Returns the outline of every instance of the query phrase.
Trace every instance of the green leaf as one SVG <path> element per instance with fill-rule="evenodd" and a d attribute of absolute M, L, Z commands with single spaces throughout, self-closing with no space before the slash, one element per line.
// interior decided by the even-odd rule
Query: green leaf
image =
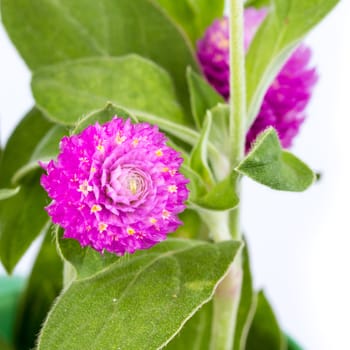
<path fill-rule="evenodd" d="M 29 247 L 32 242 L 43 230 L 48 218 L 44 209 L 48 202 L 46 194 L 39 184 L 39 178 L 42 171 L 36 171 L 25 179 L 22 184 L 18 193 L 14 196 L 6 200 L 0 201 L 0 254 L 1 260 L 7 272 L 11 273 L 19 260 Z"/>
<path fill-rule="evenodd" d="M 134 53 L 147 57 L 161 66 L 169 72 L 175 83 L 177 93 L 185 107 L 189 109 L 185 75 L 186 67 L 190 66 L 198 70 L 193 50 L 173 21 L 151 0 L 101 0 L 97 1 L 83 0 L 43 0 L 39 1 L 17 0 L 1 0 L 1 7 L 2 20 L 9 35 L 20 53 L 30 68 L 34 70 L 47 65 L 86 57 L 107 56 L 119 56 Z"/>
<path fill-rule="evenodd" d="M 123 109 L 116 106 L 109 102 L 101 109 L 92 112 L 88 114 L 84 117 L 79 120 L 72 131 L 73 134 L 77 134 L 84 130 L 88 126 L 98 122 L 99 124 L 103 124 L 111 120 L 116 116 L 126 119 L 130 118 L 132 121 L 137 122 L 137 118 L 128 112 Z"/>
<path fill-rule="evenodd" d="M 171 236 L 171 237 L 191 239 L 201 239 L 205 237 L 204 226 L 197 212 L 188 208 L 178 216 L 183 223 Z"/>
<path fill-rule="evenodd" d="M 35 72 L 32 81 L 33 94 L 39 107 L 45 111 L 50 118 L 59 123 L 68 124 L 75 124 L 83 114 L 104 107 L 109 100 L 122 108 L 131 109 L 159 116 L 181 124 L 186 123 L 185 116 L 176 96 L 172 82 L 168 74 L 161 68 L 150 61 L 136 55 L 129 55 L 122 57 L 104 57 L 83 59 L 43 68 Z"/>
<path fill-rule="evenodd" d="M 32 154 L 38 143 L 52 126 L 52 123 L 48 121 L 38 109 L 34 108 L 22 119 L 10 137 L 3 152 L 0 164 L 0 187 L 7 188 L 12 186 L 12 177 L 17 170 L 28 162 Z"/>
<path fill-rule="evenodd" d="M 229 128 L 229 118 L 230 110 L 228 105 L 220 103 L 211 109 L 207 113 L 211 113 L 213 120 L 213 124 L 211 129 L 210 140 L 217 149 L 220 149 L 221 152 L 228 157 L 230 154 L 230 144 L 229 139 L 230 141 Z M 223 167 L 218 167 L 221 169 Z"/>
<path fill-rule="evenodd" d="M 10 198 L 17 194 L 20 190 L 20 188 L 18 187 L 11 189 L 0 189 L 0 200 L 2 200 Z"/>
<path fill-rule="evenodd" d="M 254 293 L 252 277 L 250 266 L 248 247 L 245 240 L 245 245 L 243 249 L 242 258 L 242 264 L 243 276 L 241 293 L 237 317 L 237 319 L 234 336 L 234 345 L 233 350 L 246 350 L 246 342 L 249 330 L 256 310 L 257 300 L 255 293 Z"/>
<path fill-rule="evenodd" d="M 37 336 L 54 300 L 58 295 L 62 288 L 62 275 L 63 265 L 62 261 L 57 253 L 55 245 L 50 230 L 51 226 L 48 224 L 46 227 L 45 237 L 32 271 L 25 291 L 20 302 L 19 309 L 17 313 L 15 329 L 15 342 L 17 350 L 34 349 Z"/>
<path fill-rule="evenodd" d="M 190 167 L 202 178 L 204 183 L 209 186 L 213 185 L 213 176 L 209 167 L 208 162 L 208 144 L 212 121 L 212 116 L 208 113 L 204 122 L 198 142 L 193 148 L 190 157 Z"/>
<path fill-rule="evenodd" d="M 207 110 L 211 109 L 219 103 L 223 103 L 225 102 L 221 95 L 220 95 L 211 87 L 209 83 L 204 80 L 201 76 L 196 73 L 190 68 L 188 68 L 187 73 L 187 79 L 190 92 L 190 96 L 191 108 L 194 119 L 196 123 L 197 129 L 202 127 Z"/>
<path fill-rule="evenodd" d="M 286 339 L 279 326 L 276 318 L 270 305 L 262 291 L 260 291 L 257 296 L 258 304 L 257 302 L 257 307 L 251 327 L 248 334 L 246 350 L 286 350 L 287 346 Z"/>
<path fill-rule="evenodd" d="M 105 107 L 107 100 L 111 100 L 115 103 L 107 103 L 107 108 L 123 110 L 122 115 L 136 116 L 138 120 L 159 126 L 162 130 L 191 145 L 195 144 L 199 138 L 199 134 L 194 130 L 181 124 L 184 120 L 184 114 L 176 99 L 169 76 L 163 70 L 152 63 L 135 55 L 118 58 L 97 58 L 87 59 L 45 68 L 34 75 L 32 83 L 34 92 L 34 96 L 39 107 L 47 112 L 52 119 L 61 123 L 74 124 L 85 119 L 80 117 L 97 110 L 98 106 Z M 219 152 L 209 143 L 209 151 L 216 156 Z"/>
<path fill-rule="evenodd" d="M 164 349 L 165 350 L 209 350 L 211 331 L 212 317 L 213 309 L 213 303 L 210 301 L 201 307 L 190 320 L 186 322 L 186 323 L 182 329 Z"/>
<path fill-rule="evenodd" d="M 208 193 L 201 197 L 197 198 L 193 201 L 195 206 L 199 206 L 203 209 L 224 211 L 233 209 L 238 206 L 239 202 L 239 198 L 236 192 L 236 186 L 237 178 L 238 174 L 234 171 L 225 179 L 219 182 L 212 187 Z"/>
<path fill-rule="evenodd" d="M 15 183 L 19 183 L 24 180 L 22 179 L 26 176 L 35 170 L 39 169 L 39 161 L 48 161 L 57 157 L 59 150 L 59 142 L 68 132 L 67 128 L 60 125 L 54 125 L 40 141 L 34 150 L 27 164 L 22 167 L 13 175 L 12 182 Z"/>
<path fill-rule="evenodd" d="M 271 7 L 270 12 L 256 34 L 249 49 L 246 62 L 247 82 L 248 129 L 253 122 L 259 110 L 266 91 L 285 62 L 305 35 L 327 15 L 340 0 L 306 0 L 302 1 L 284 0 L 271 0 Z"/>
<path fill-rule="evenodd" d="M 183 0 L 179 1 L 169 0 L 156 0 L 180 26 L 181 25 L 191 39 L 194 45 L 196 44 L 196 40 L 200 38 L 204 33 L 205 29 L 212 23 L 214 19 L 224 16 L 223 15 L 224 6 L 225 0 L 219 0 L 214 1 L 208 0 Z"/>
<path fill-rule="evenodd" d="M 76 240 L 72 239 L 67 239 L 63 238 L 63 230 L 57 226 L 56 228 L 57 246 L 62 258 L 67 262 L 74 266 L 76 272 L 80 279 L 89 277 L 95 274 L 95 273 L 103 270 L 119 260 L 120 258 L 114 254 L 106 252 L 102 255 L 100 253 L 89 247 L 82 248 Z"/>
<path fill-rule="evenodd" d="M 206 302 L 212 297 L 215 287 L 224 276 L 240 248 L 240 243 L 231 241 L 216 244 L 187 240 L 168 240 L 149 250 L 139 252 L 131 256 L 122 258 L 87 278 L 83 278 L 78 274 L 77 278 L 59 299 L 50 314 L 39 337 L 38 350 L 48 350 L 63 349 L 67 350 L 86 349 L 122 350 L 161 349 L 178 332 L 186 321 Z"/>
<path fill-rule="evenodd" d="M 305 190 L 315 182 L 315 174 L 308 166 L 292 154 L 282 149 L 276 132 L 273 128 L 269 128 L 259 135 L 252 149 L 246 157 L 238 166 L 236 170 L 240 173 L 247 176 L 260 183 L 277 190 L 301 192 Z"/>

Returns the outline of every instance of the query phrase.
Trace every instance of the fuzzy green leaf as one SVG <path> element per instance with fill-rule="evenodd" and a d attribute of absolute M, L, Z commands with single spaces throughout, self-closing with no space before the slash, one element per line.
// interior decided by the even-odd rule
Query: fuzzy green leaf
<path fill-rule="evenodd" d="M 20 183 L 26 175 L 39 168 L 39 161 L 48 161 L 57 157 L 59 150 L 59 143 L 63 136 L 65 136 L 68 132 L 67 128 L 60 125 L 54 125 L 40 141 L 34 150 L 27 164 L 22 167 L 13 175 L 12 182 L 15 183 Z"/>
<path fill-rule="evenodd" d="M 42 0 L 38 1 L 18 0 L 1 0 L 1 7 L 2 20 L 12 40 L 29 67 L 33 70 L 52 64 L 86 57 L 107 56 L 119 56 L 134 53 L 147 57 L 161 66 L 169 72 L 175 82 L 176 90 L 183 104 L 189 109 L 185 75 L 186 67 L 190 66 L 198 70 L 193 50 L 173 21 L 159 7 L 153 0 L 101 0 L 97 1 L 85 0 Z M 99 106 L 94 106 L 91 110 Z"/>
<path fill-rule="evenodd" d="M 211 113 L 213 120 L 213 124 L 211 129 L 210 140 L 216 148 L 221 150 L 224 155 L 229 156 L 230 154 L 230 145 L 229 138 L 230 140 L 229 131 L 229 114 L 230 112 L 228 104 L 222 104 L 220 103 L 211 109 L 207 113 Z"/>
<path fill-rule="evenodd" d="M 202 208 L 210 210 L 219 210 L 221 211 L 230 210 L 236 207 L 239 203 L 239 198 L 236 192 L 236 184 L 238 173 L 234 172 L 225 179 L 221 181 L 216 184 L 203 196 L 195 199 L 194 202 L 195 206 L 199 206 Z"/>
<path fill-rule="evenodd" d="M 67 262 L 73 265 L 77 275 L 79 279 L 88 277 L 93 275 L 97 272 L 101 271 L 105 268 L 119 260 L 119 257 L 113 254 L 106 252 L 102 255 L 100 253 L 89 247 L 82 248 L 76 240 L 72 239 L 63 239 L 63 230 L 57 226 L 56 228 L 57 246 L 62 258 Z"/>
<path fill-rule="evenodd" d="M 315 174 L 308 166 L 292 154 L 282 149 L 276 131 L 272 128 L 270 128 L 259 135 L 252 149 L 246 157 L 238 166 L 236 170 L 240 173 L 249 177 L 256 181 L 269 187 L 278 190 L 300 192 L 305 190 L 315 182 Z"/>
<path fill-rule="evenodd" d="M 110 57 L 90 58 L 73 61 L 44 68 L 39 70 L 34 74 L 32 82 L 33 93 L 39 107 L 47 112 L 48 116 L 58 123 L 69 124 L 74 124 L 84 115 L 88 112 L 104 107 L 107 102 L 111 101 L 122 108 L 131 109 L 159 116 L 181 124 L 186 123 L 184 113 L 177 99 L 172 82 L 167 72 L 152 62 L 136 55 L 129 55 L 116 58 Z"/>
<path fill-rule="evenodd" d="M 22 119 L 10 137 L 3 152 L 0 164 L 0 187 L 7 188 L 11 187 L 12 183 L 12 179 L 15 172 L 24 165 L 27 164 L 37 145 L 52 126 L 52 123 L 48 121 L 38 109 L 34 108 Z"/>
<path fill-rule="evenodd" d="M 209 350 L 210 342 L 211 330 L 212 322 L 213 304 L 211 301 L 204 305 L 203 305 L 201 309 L 197 311 L 195 315 L 188 321 L 186 323 L 183 328 L 174 338 L 164 349 L 165 350 Z"/>
<path fill-rule="evenodd" d="M 193 148 L 190 157 L 190 165 L 193 170 L 202 178 L 204 183 L 208 185 L 213 185 L 213 177 L 210 169 L 208 163 L 208 144 L 209 138 L 212 122 L 212 118 L 210 114 L 208 114 L 205 120 L 202 128 L 200 137 L 197 144 Z"/>
<path fill-rule="evenodd" d="M 190 96 L 191 108 L 192 112 L 197 128 L 201 128 L 202 127 L 207 110 L 211 109 L 219 103 L 224 103 L 224 99 L 199 75 L 190 68 L 187 71 L 187 79 L 190 92 Z"/>
<path fill-rule="evenodd" d="M 156 0 L 167 12 L 185 31 L 191 39 L 195 46 L 197 40 L 203 35 L 206 28 L 212 23 L 214 19 L 221 17 L 223 14 L 225 0 L 219 0 L 214 1 L 210 0 L 183 0 L 179 1 L 169 0 Z"/>
<path fill-rule="evenodd" d="M 29 279 L 27 286 L 22 297 L 16 317 L 15 332 L 15 338 L 16 349 L 21 350 L 34 349 L 37 336 L 53 302 L 61 290 L 62 286 L 62 276 L 63 264 L 56 250 L 56 246 L 50 231 L 51 226 L 48 224 L 45 238 L 43 242 Z"/>
<path fill-rule="evenodd" d="M 287 350 L 287 345 L 286 338 L 279 327 L 278 322 L 268 301 L 262 291 L 260 291 L 257 296 L 257 307 L 251 327 L 248 336 L 247 341 L 246 350 L 260 350 L 264 349 L 273 350 Z"/>
<path fill-rule="evenodd" d="M 92 125 L 97 122 L 100 124 L 103 124 L 111 120 L 116 116 L 126 119 L 130 118 L 132 121 L 137 122 L 137 118 L 132 115 L 123 109 L 116 106 L 111 103 L 107 103 L 102 109 L 96 110 L 88 114 L 84 117 L 79 120 L 73 129 L 71 133 L 75 134 L 79 133 L 84 130 L 87 126 Z"/>
<path fill-rule="evenodd" d="M 138 120 L 158 125 L 162 130 L 193 146 L 199 138 L 199 134 L 191 128 L 181 124 L 184 120 L 184 114 L 174 95 L 171 81 L 166 72 L 149 61 L 134 55 L 118 58 L 95 58 L 76 61 L 46 68 L 34 75 L 32 83 L 34 92 L 34 96 L 39 107 L 47 112 L 52 119 L 62 123 L 77 124 L 80 131 L 85 124 L 78 126 L 88 117 L 87 113 L 97 113 L 96 109 L 102 107 L 112 110 L 121 111 L 122 116 L 136 116 Z M 209 144 L 209 151 L 215 154 L 219 153 Z M 107 115 L 110 116 L 110 112 L 106 110 Z"/>
<path fill-rule="evenodd" d="M 247 129 L 252 124 L 260 108 L 261 103 L 268 88 L 275 77 L 282 67 L 285 62 L 303 37 L 329 13 L 340 0 L 306 0 L 302 1 L 284 0 L 270 0 L 271 5 L 269 15 L 263 23 L 256 34 L 249 49 L 246 62 L 247 82 L 247 98 L 248 114 Z"/>
<path fill-rule="evenodd" d="M 11 273 L 19 260 L 29 247 L 32 242 L 43 230 L 48 218 L 44 208 L 48 201 L 46 194 L 39 184 L 39 178 L 42 171 L 36 171 L 25 179 L 21 185 L 20 190 L 16 195 L 6 200 L 0 201 L 0 254 L 1 260 L 6 270 Z"/>
<path fill-rule="evenodd" d="M 192 316 L 200 306 L 211 298 L 216 285 L 226 273 L 240 247 L 240 243 L 231 241 L 214 244 L 188 240 L 169 239 L 149 250 L 140 252 L 117 261 L 85 278 L 78 274 L 76 279 L 60 297 L 50 314 L 39 337 L 38 350 L 54 350 L 58 349 L 73 350 L 80 349 L 93 350 L 97 349 L 112 350 L 145 350 L 162 349 L 180 329 L 188 318 Z M 86 262 L 95 264 L 90 260 Z"/>

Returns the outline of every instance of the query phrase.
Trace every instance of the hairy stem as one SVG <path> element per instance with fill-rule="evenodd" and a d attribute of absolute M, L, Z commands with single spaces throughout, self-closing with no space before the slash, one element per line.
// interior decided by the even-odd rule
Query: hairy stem
<path fill-rule="evenodd" d="M 231 161 L 234 166 L 241 159 L 244 153 L 245 137 L 246 101 L 245 59 L 244 42 L 244 7 L 243 0 L 230 0 L 230 126 L 231 156 Z"/>
<path fill-rule="evenodd" d="M 230 161 L 232 168 L 241 160 L 244 154 L 245 138 L 246 100 L 245 63 L 244 40 L 244 24 L 243 20 L 244 12 L 244 4 L 243 0 L 230 0 L 230 116 L 229 131 L 231 147 L 231 154 Z M 214 310 L 210 350 L 233 350 L 237 314 L 239 305 L 242 281 L 242 272 L 241 259 L 239 256 L 232 265 L 227 275 L 219 285 L 214 296 Z M 229 213 L 227 222 L 226 223 L 231 233 L 231 239 L 241 239 L 240 221 L 239 208 L 236 209 Z M 237 179 L 236 188 L 238 194 L 240 191 L 239 179 Z"/>

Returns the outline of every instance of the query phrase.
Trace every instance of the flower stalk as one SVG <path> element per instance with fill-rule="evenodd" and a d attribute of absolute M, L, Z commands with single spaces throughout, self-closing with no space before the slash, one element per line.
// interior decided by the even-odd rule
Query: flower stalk
<path fill-rule="evenodd" d="M 245 141 L 246 98 L 245 61 L 244 38 L 244 5 L 243 0 L 230 0 L 230 88 L 230 114 L 229 131 L 231 146 L 231 155 L 230 160 L 232 168 L 241 160 L 244 154 Z M 242 279 L 242 273 L 241 260 L 239 257 L 231 266 L 228 273 L 218 286 L 213 299 L 214 305 L 214 310 L 210 350 L 232 350 L 234 341 L 236 322 L 240 299 Z M 228 216 L 227 224 L 231 232 L 231 239 L 241 239 L 239 212 L 239 208 L 235 208 Z M 240 192 L 239 177 L 236 184 L 236 189 L 238 193 Z"/>

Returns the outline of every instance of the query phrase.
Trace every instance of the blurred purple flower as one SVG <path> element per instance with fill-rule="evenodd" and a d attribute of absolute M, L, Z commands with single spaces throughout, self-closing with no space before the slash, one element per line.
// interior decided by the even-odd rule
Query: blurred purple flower
<path fill-rule="evenodd" d="M 168 232 L 174 232 L 181 223 L 177 215 L 185 209 L 184 203 L 189 195 L 185 184 L 189 181 L 179 171 L 182 161 L 180 154 L 165 144 L 166 138 L 156 127 L 145 123 L 133 124 L 120 118 L 115 118 L 102 126 L 97 123 L 87 128 L 78 135 L 62 138 L 60 145 L 60 151 L 57 161 L 51 161 L 46 165 L 42 165 L 48 174 L 42 176 L 41 183 L 53 201 L 46 209 L 54 222 L 64 228 L 64 237 L 78 240 L 83 247 L 88 245 L 101 252 L 105 250 L 120 255 L 140 249 L 146 249 L 165 239 Z"/>
<path fill-rule="evenodd" d="M 310 99 L 313 88 L 318 79 L 316 70 L 308 68 L 311 57 L 311 50 L 304 45 L 300 45 L 293 53 L 271 85 L 264 98 L 259 114 L 247 134 L 246 139 L 246 150 L 248 150 L 258 135 L 270 125 L 277 130 L 283 148 L 291 147 L 293 139 L 298 132 L 301 125 L 305 118 L 305 109 Z M 204 73 L 209 82 L 225 99 L 229 99 L 229 23 L 228 18 L 224 17 L 213 22 L 197 45 L 197 54 Z M 267 14 L 266 9 L 259 9 L 250 8 L 245 10 L 244 17 L 245 33 L 244 44 L 246 52 L 257 30 Z"/>

